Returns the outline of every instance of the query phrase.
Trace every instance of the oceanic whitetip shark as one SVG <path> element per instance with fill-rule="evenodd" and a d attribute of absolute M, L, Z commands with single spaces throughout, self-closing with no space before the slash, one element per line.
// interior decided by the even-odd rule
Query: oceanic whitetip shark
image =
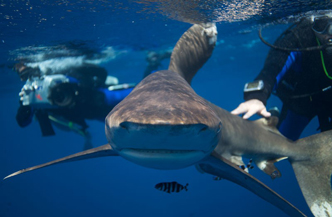
<path fill-rule="evenodd" d="M 215 105 L 196 94 L 189 84 L 196 73 L 212 55 L 217 36 L 216 26 L 212 24 L 195 24 L 183 34 L 174 48 L 168 70 L 159 71 L 150 75 L 140 82 L 131 93 L 112 110 L 106 118 L 105 123 L 106 136 L 109 144 L 94 148 L 47 163 L 21 170 L 6 177 L 7 178 L 32 170 L 59 163 L 105 156 L 120 156 L 134 163 L 145 167 L 170 170 L 183 168 L 195 165 L 199 170 L 234 182 L 244 187 L 279 208 L 290 216 L 305 216 L 303 213 L 275 192 L 238 166 L 243 165 L 242 157 L 252 158 L 258 167 L 273 178 L 280 177 L 280 172 L 273 164 L 283 159 L 288 159 L 292 166 L 303 194 L 310 209 L 315 216 L 332 216 L 332 196 L 330 183 L 332 167 L 332 132 L 328 131 L 293 142 L 282 136 L 275 127 L 276 119 L 261 119 L 257 121 L 244 120 Z"/>

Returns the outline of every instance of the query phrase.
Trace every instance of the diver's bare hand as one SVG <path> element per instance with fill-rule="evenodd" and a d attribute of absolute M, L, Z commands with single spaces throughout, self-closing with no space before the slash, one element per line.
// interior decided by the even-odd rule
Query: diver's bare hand
<path fill-rule="evenodd" d="M 258 114 L 264 117 L 270 117 L 271 115 L 271 113 L 266 110 L 266 108 L 263 103 L 259 100 L 255 99 L 251 99 L 240 104 L 237 108 L 230 112 L 234 115 L 244 114 L 243 119 L 247 119 L 251 117 L 252 115 L 257 114 Z"/>

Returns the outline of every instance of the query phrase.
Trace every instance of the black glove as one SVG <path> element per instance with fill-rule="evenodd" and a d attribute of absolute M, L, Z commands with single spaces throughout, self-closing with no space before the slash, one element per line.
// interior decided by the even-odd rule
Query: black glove
<path fill-rule="evenodd" d="M 31 107 L 32 106 L 25 106 L 21 105 L 18 110 L 16 116 L 16 120 L 19 126 L 21 127 L 25 127 L 29 125 L 32 121 L 33 115 L 33 111 Z"/>

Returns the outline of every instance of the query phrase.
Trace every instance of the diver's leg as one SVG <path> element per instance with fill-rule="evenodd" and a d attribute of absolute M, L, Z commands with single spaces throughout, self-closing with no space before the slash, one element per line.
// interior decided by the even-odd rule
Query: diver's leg
<path fill-rule="evenodd" d="M 288 110 L 288 106 L 284 104 L 282 108 L 282 110 L 279 123 L 280 123 L 279 128 L 278 128 L 281 134 L 282 134 L 286 137 L 294 141 L 298 139 L 305 128 L 309 123 L 311 121 L 312 117 L 308 117 L 300 115 L 289 109 Z"/>

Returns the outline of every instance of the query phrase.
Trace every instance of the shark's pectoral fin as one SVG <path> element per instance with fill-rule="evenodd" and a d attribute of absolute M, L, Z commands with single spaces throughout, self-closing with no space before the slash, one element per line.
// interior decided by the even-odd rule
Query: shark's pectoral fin
<path fill-rule="evenodd" d="M 255 163 L 259 169 L 260 169 L 265 173 L 271 177 L 273 179 L 281 177 L 281 174 L 277 167 L 273 164 L 275 163 L 285 159 L 287 159 L 287 157 L 284 157 L 282 158 L 270 160 L 255 159 Z"/>
<path fill-rule="evenodd" d="M 331 168 L 327 167 L 318 167 L 310 162 L 294 162 L 292 165 L 294 169 L 297 179 L 303 194 L 310 209 L 314 216 L 325 217 L 330 217 L 332 213 L 332 202 L 331 179 Z M 325 175 L 317 175 L 317 171 Z"/>
<path fill-rule="evenodd" d="M 5 177 L 4 179 L 6 179 L 20 174 L 34 170 L 53 165 L 66 162 L 82 160 L 99 157 L 108 156 L 118 156 L 117 152 L 114 151 L 109 144 L 108 144 L 101 146 L 87 150 L 62 158 L 46 163 L 28 168 L 20 170 Z"/>
<path fill-rule="evenodd" d="M 332 217 L 332 187 L 331 183 L 332 167 L 332 131 L 330 130 L 298 140 L 295 145 L 302 147 L 313 147 L 311 148 L 307 148 L 310 153 L 310 158 L 304 160 L 300 158 L 302 160 L 295 160 L 291 159 L 290 161 L 293 168 L 300 187 L 304 197 L 310 209 L 314 216 L 325 217 Z"/>
<path fill-rule="evenodd" d="M 249 190 L 265 200 L 276 206 L 290 216 L 306 216 L 302 212 L 267 186 L 251 175 L 234 165 L 226 159 L 213 152 L 210 156 L 203 160 L 199 163 L 199 167 L 207 173 L 229 180 Z"/>

